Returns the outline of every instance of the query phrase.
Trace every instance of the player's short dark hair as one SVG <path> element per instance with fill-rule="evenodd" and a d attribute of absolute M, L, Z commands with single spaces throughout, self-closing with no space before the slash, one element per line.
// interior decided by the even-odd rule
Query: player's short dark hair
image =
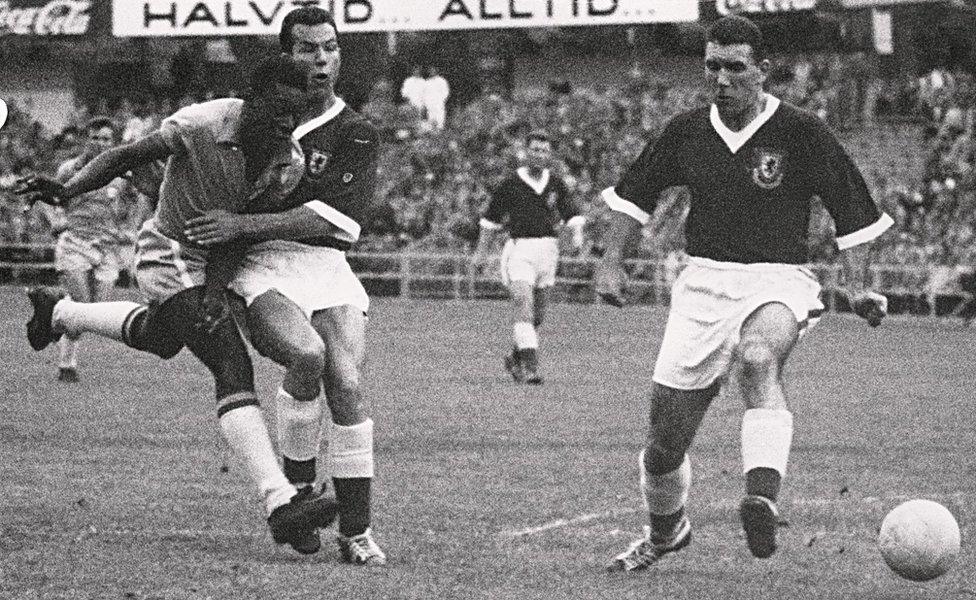
<path fill-rule="evenodd" d="M 526 145 L 530 144 L 533 141 L 538 141 L 548 143 L 551 147 L 555 147 L 555 143 L 553 139 L 549 134 L 549 133 L 543 130 L 533 130 L 528 133 L 525 139 Z"/>
<path fill-rule="evenodd" d="M 245 98 L 252 98 L 256 96 L 263 96 L 271 94 L 275 89 L 276 84 L 280 84 L 305 91 L 307 84 L 307 79 L 305 74 L 295 63 L 291 58 L 280 54 L 272 54 L 261 59 L 252 70 L 248 78 L 248 88 L 244 95 Z"/>
<path fill-rule="evenodd" d="M 333 14 L 325 9 L 315 6 L 303 6 L 288 13 L 284 18 L 281 25 L 279 36 L 279 44 L 281 52 L 290 53 L 295 43 L 292 32 L 295 25 L 317 25 L 325 23 L 330 25 L 338 32 Z"/>
<path fill-rule="evenodd" d="M 740 15 L 728 15 L 717 20 L 708 27 L 706 33 L 706 41 L 722 45 L 745 44 L 751 46 L 753 59 L 757 62 L 765 58 L 765 46 L 762 31 L 752 20 Z"/>
<path fill-rule="evenodd" d="M 85 131 L 89 134 L 94 131 L 105 128 L 109 128 L 112 132 L 113 138 L 117 141 L 120 137 L 120 133 L 117 124 L 110 117 L 104 116 L 95 116 L 88 120 L 85 126 Z"/>

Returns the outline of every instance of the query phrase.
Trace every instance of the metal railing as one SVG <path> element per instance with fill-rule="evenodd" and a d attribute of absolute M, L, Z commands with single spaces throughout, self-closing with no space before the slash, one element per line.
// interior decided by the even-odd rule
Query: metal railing
<path fill-rule="evenodd" d="M 503 298 L 507 293 L 500 280 L 497 258 L 482 270 L 473 269 L 470 255 L 402 252 L 350 252 L 349 261 L 371 295 L 455 299 Z M 933 289 L 934 274 L 943 267 L 932 265 L 879 265 L 870 268 L 871 286 L 888 296 L 892 304 L 892 311 L 924 315 L 954 316 L 964 309 L 973 297 L 952 282 Z M 633 303 L 668 304 L 670 297 L 670 287 L 682 265 L 678 261 L 655 259 L 635 259 L 627 261 L 629 298 Z M 53 244 L 7 244 L 0 246 L 0 281 L 27 283 L 53 278 Z M 597 300 L 591 282 L 597 259 L 564 257 L 560 261 L 554 294 L 556 300 L 568 302 L 592 302 Z M 828 264 L 807 265 L 818 277 L 823 288 L 825 305 L 829 311 L 849 311 L 839 285 L 840 266 Z"/>

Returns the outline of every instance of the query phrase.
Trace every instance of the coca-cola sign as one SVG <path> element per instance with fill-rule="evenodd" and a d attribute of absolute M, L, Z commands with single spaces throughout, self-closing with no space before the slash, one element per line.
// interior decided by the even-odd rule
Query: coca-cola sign
<path fill-rule="evenodd" d="M 91 6 L 90 0 L 50 0 L 45 3 L 29 5 L 18 3 L 12 6 L 10 0 L 0 0 L 0 35 L 81 35 L 88 31 L 90 17 L 89 10 Z"/>

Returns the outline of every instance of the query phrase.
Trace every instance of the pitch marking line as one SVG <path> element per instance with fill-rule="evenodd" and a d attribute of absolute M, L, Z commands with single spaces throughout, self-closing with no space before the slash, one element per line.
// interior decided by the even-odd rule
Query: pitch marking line
<path fill-rule="evenodd" d="M 832 506 L 854 502 L 859 502 L 863 504 L 878 504 L 892 502 L 900 502 L 916 498 L 924 498 L 940 501 L 950 501 L 958 503 L 966 503 L 967 495 L 963 493 L 935 494 L 911 496 L 907 495 L 898 495 L 882 497 L 869 496 L 858 499 L 837 498 L 833 499 L 826 498 L 800 499 L 784 502 L 784 506 L 811 507 L 819 507 Z M 624 516 L 636 513 L 638 509 L 619 509 L 600 512 L 586 513 L 574 517 L 557 519 L 540 525 L 527 527 L 520 529 L 502 531 L 497 536 L 507 539 L 516 539 L 526 537 L 553 530 L 576 526 L 611 517 Z M 737 508 L 738 504 L 727 501 L 719 501 L 696 506 L 701 508 L 716 509 L 732 509 Z"/>

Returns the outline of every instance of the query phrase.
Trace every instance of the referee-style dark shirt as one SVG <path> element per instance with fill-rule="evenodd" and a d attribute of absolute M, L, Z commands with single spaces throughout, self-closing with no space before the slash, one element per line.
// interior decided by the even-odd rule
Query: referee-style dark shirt
<path fill-rule="evenodd" d="M 488 221 L 498 224 L 503 224 L 507 217 L 507 225 L 511 238 L 557 237 L 557 227 L 561 222 L 579 214 L 576 208 L 571 201 L 567 188 L 563 181 L 549 170 L 543 170 L 542 178 L 538 182 L 528 177 L 528 170 L 523 167 L 507 178 L 494 190 L 491 200 L 483 216 Z"/>

